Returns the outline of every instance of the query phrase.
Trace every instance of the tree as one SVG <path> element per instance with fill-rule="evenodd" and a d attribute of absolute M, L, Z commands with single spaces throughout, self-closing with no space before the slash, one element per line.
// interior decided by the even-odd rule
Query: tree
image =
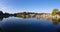
<path fill-rule="evenodd" d="M 59 9 L 53 9 L 52 14 L 52 16 L 55 16 L 57 14 L 58 10 Z"/>
<path fill-rule="evenodd" d="M 2 13 L 4 12 L 0 11 L 0 15 L 4 14 Z"/>
<path fill-rule="evenodd" d="M 60 17 L 60 11 L 59 11 L 57 13 Z"/>

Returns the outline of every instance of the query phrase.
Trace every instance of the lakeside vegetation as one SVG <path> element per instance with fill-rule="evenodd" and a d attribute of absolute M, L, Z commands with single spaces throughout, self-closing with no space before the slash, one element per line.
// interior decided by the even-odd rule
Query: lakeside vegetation
<path fill-rule="evenodd" d="M 1 10 L 0 12 L 0 18 L 5 17 L 6 18 L 10 16 L 15 16 L 15 14 L 5 13 L 4 14 Z"/>
<path fill-rule="evenodd" d="M 52 16 L 59 15 L 60 17 L 60 11 L 57 9 L 53 9 L 52 14 Z"/>
<path fill-rule="evenodd" d="M 27 18 L 60 18 L 60 11 L 58 9 L 54 9 L 53 8 L 52 13 L 36 13 L 28 12 L 16 13 L 17 18 L 18 17 Z"/>
<path fill-rule="evenodd" d="M 56 15 L 60 16 L 60 11 L 57 9 L 53 9 L 51 14 L 49 13 L 40 13 L 28 12 L 23 12 L 11 14 L 9 13 L 2 13 L 4 12 L 0 11 L 0 19 L 1 17 L 5 17 L 14 16 L 24 18 L 32 18 L 34 17 L 37 18 L 35 17 L 40 18 L 47 17 L 50 18 L 48 17 L 49 15 L 51 19 L 53 15 L 54 16 L 58 17 Z M 48 16 L 46 16 L 46 15 L 47 15 Z M 41 17 L 42 16 L 44 17 Z"/>

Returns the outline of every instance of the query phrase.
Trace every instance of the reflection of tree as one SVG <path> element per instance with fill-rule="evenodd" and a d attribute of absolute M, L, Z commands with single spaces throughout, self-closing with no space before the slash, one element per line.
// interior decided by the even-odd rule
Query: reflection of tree
<path fill-rule="evenodd" d="M 0 28 L 0 32 L 3 32 L 2 29 L 3 28 Z"/>
<path fill-rule="evenodd" d="M 0 17 L 0 21 L 4 20 L 3 19 L 3 17 Z"/>
<path fill-rule="evenodd" d="M 58 20 L 56 19 L 52 19 L 53 24 L 58 24 Z"/>
<path fill-rule="evenodd" d="M 7 17 L 0 17 L 0 21 L 4 20 L 2 19 L 5 18 L 9 18 Z"/>
<path fill-rule="evenodd" d="M 60 19 L 58 19 L 58 22 L 60 22 Z"/>
<path fill-rule="evenodd" d="M 0 21 L 4 20 L 2 19 L 5 18 L 9 18 L 5 16 L 5 17 L 0 17 Z"/>

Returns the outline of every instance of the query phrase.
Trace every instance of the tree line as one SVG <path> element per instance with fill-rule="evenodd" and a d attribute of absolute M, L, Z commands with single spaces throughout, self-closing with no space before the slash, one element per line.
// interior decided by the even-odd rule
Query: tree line
<path fill-rule="evenodd" d="M 0 18 L 3 17 L 15 16 L 15 14 L 3 13 L 1 10 L 0 13 Z"/>
<path fill-rule="evenodd" d="M 0 11 L 0 17 L 6 17 L 11 16 L 15 16 L 19 17 L 17 16 L 21 17 L 25 17 L 25 15 L 34 14 L 42 14 L 40 13 L 28 12 L 16 13 L 12 14 L 6 13 L 2 13 L 4 12 Z M 51 14 L 53 15 L 51 16 L 59 15 L 60 17 L 60 11 L 57 9 L 53 9 Z"/>

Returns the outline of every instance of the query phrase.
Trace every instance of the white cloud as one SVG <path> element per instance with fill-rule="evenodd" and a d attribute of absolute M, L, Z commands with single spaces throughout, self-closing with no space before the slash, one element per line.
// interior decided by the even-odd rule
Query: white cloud
<path fill-rule="evenodd" d="M 0 0 L 0 10 L 4 12 L 5 13 L 6 12 L 11 13 L 20 12 L 21 11 L 22 13 L 22 10 L 18 9 L 15 9 L 9 6 L 4 2 L 7 0 Z"/>

